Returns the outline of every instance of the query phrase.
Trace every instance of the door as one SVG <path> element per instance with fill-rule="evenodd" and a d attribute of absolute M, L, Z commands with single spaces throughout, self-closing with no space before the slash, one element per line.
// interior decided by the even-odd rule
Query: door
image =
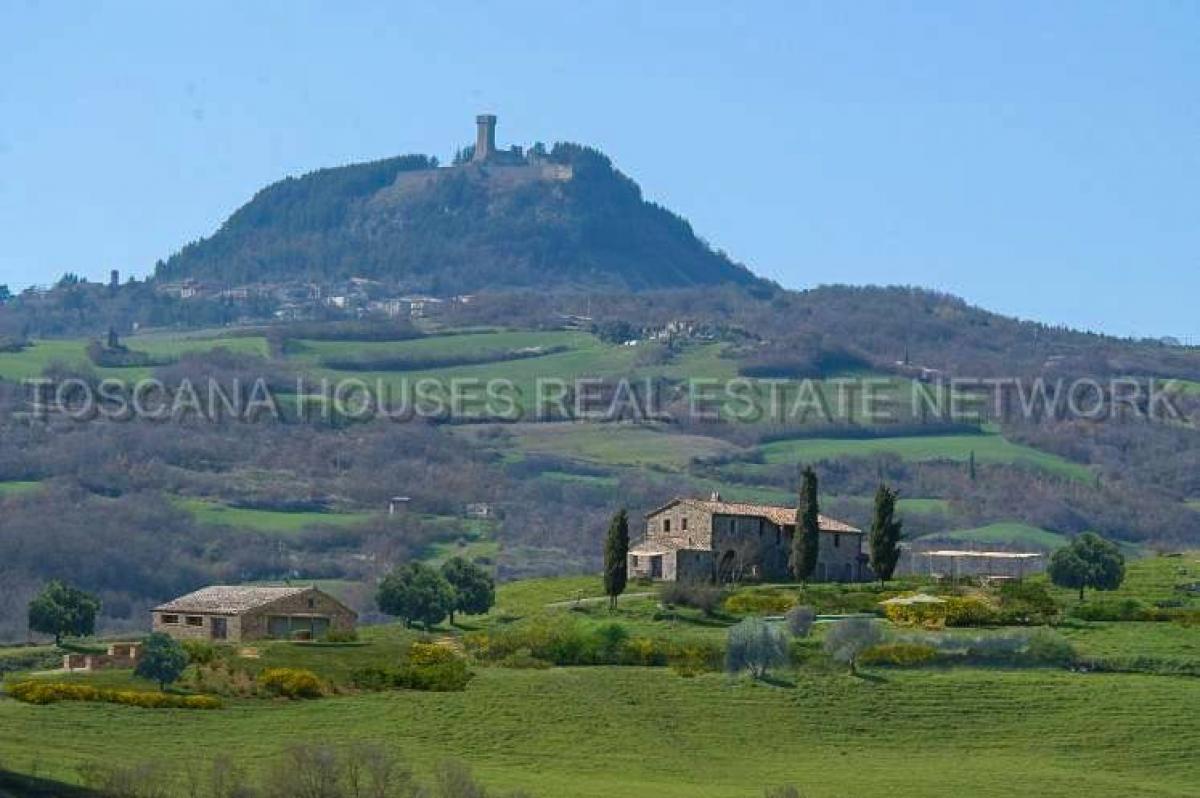
<path fill-rule="evenodd" d="M 227 637 L 227 618 L 223 617 L 213 617 L 211 620 L 211 638 L 215 640 L 225 640 Z"/>
<path fill-rule="evenodd" d="M 653 579 L 662 579 L 663 570 L 662 555 L 655 555 L 650 558 L 650 577 Z"/>

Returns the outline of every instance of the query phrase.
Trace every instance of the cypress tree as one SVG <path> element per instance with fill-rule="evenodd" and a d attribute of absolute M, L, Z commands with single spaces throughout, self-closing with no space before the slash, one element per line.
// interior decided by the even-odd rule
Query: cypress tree
<path fill-rule="evenodd" d="M 793 537 L 791 555 L 789 564 L 794 578 L 805 584 L 814 571 L 817 563 L 819 552 L 819 533 L 818 478 L 812 467 L 806 467 L 802 472 L 799 492 L 795 532 Z"/>
<path fill-rule="evenodd" d="M 902 522 L 896 518 L 895 510 L 898 493 L 882 483 L 876 491 L 873 517 L 868 539 L 869 558 L 871 567 L 878 578 L 881 586 L 892 577 L 900 555 L 899 545 L 902 535 Z"/>
<path fill-rule="evenodd" d="M 623 507 L 611 519 L 606 539 L 604 554 L 604 589 L 610 600 L 609 611 L 616 611 L 618 597 L 624 592 L 627 582 L 627 561 L 629 546 L 629 536 L 627 514 Z"/>

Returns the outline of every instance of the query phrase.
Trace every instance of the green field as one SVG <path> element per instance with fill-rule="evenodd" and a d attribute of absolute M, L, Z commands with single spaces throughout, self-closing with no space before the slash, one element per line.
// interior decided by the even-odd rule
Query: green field
<path fill-rule="evenodd" d="M 771 464 L 782 463 L 811 462 L 842 457 L 864 457 L 881 454 L 892 454 L 910 461 L 930 461 L 945 460 L 966 463 L 973 451 L 979 464 L 1024 464 L 1076 479 L 1087 479 L 1091 473 L 1086 466 L 1019 444 L 1015 444 L 996 434 L 960 435 L 858 439 L 810 438 L 779 441 L 763 445 L 761 449 L 766 462 Z"/>
<path fill-rule="evenodd" d="M 374 516 L 370 513 L 289 512 L 232 507 L 216 501 L 201 499 L 179 499 L 178 504 L 192 513 L 198 522 L 205 524 L 220 525 L 278 534 L 292 534 L 313 526 L 323 525 L 347 526 L 365 522 Z"/>
<path fill-rule="evenodd" d="M 476 679 L 461 693 L 390 692 L 345 694 L 312 701 L 228 700 L 225 709 L 209 712 L 139 709 L 101 704 L 28 705 L 0 697 L 0 760 L 10 769 L 75 782 L 80 764 L 99 759 L 127 762 L 174 761 L 222 751 L 253 772 L 289 743 L 368 740 L 396 748 L 424 777 L 439 758 L 466 760 L 487 784 L 554 798 L 602 798 L 651 795 L 669 798 L 757 798 L 768 785 L 794 783 L 806 798 L 882 795 L 910 798 L 1011 796 L 1015 783 L 1050 798 L 1194 795 L 1200 771 L 1199 679 L 1158 675 L 1083 673 L 1047 668 L 1014 669 L 948 666 L 911 670 L 869 669 L 861 679 L 821 666 L 779 671 L 770 683 L 707 673 L 685 679 L 668 668 L 592 667 L 527 670 L 475 665 Z M 499 586 L 494 612 L 460 621 L 465 629 L 501 629 L 525 619 L 568 618 L 596 625 L 616 620 L 638 635 L 722 639 L 731 617 L 705 618 L 692 610 L 662 615 L 652 588 L 633 584 L 616 617 L 605 611 L 598 576 L 531 579 Z M 1192 667 L 1200 660 L 1200 628 L 1171 623 L 1070 623 L 1060 629 L 1086 657 L 1140 657 Z M 304 667 L 332 680 L 345 679 L 357 666 L 392 663 L 417 633 L 388 625 L 364 628 L 361 643 L 344 645 L 258 644 L 246 668 Z M 1200 554 L 1132 561 L 1122 594 L 1152 601 L 1200 572 Z M 813 585 L 806 601 L 860 593 L 869 605 L 883 594 L 875 585 Z M 118 687 L 151 688 L 124 671 L 58 677 Z M 966 635 L 1004 634 L 1004 630 L 961 630 Z M 446 625 L 436 635 L 459 633 Z"/>
<path fill-rule="evenodd" d="M 973 529 L 949 531 L 926 536 L 924 538 L 934 538 L 954 543 L 991 545 L 1002 544 L 1046 550 L 1056 549 L 1064 545 L 1068 540 L 1066 536 L 1018 522 L 1000 522 Z"/>
<path fill-rule="evenodd" d="M 694 435 L 671 434 L 652 426 L 618 423 L 609 424 L 562 422 L 556 423 L 504 425 L 500 429 L 510 437 L 512 446 L 523 452 L 553 455 L 610 465 L 651 466 L 677 470 L 685 468 L 693 458 L 711 456 L 736 451 L 734 446 L 718 439 Z M 481 426 L 456 427 L 453 432 L 477 439 L 489 429 Z M 506 443 L 502 448 L 511 453 L 510 445 Z"/>
<path fill-rule="evenodd" d="M 15 495 L 32 491 L 38 489 L 42 483 L 35 481 L 0 481 L 0 497 L 11 495 Z"/>
<path fill-rule="evenodd" d="M 1200 768 L 1194 756 L 1200 737 L 1193 709 L 1200 701 L 1200 681 L 1130 675 L 1108 676 L 1046 671 L 891 672 L 873 682 L 839 676 L 808 677 L 791 690 L 710 675 L 685 680 L 664 669 L 593 668 L 522 671 L 484 668 L 466 692 L 445 694 L 404 692 L 291 703 L 241 702 L 217 712 L 140 710 L 99 705 L 32 706 L 0 699 L 0 758 L 11 768 L 25 771 L 36 758 L 43 774 L 74 781 L 74 764 L 94 758 L 179 760 L 221 750 L 250 767 L 291 742 L 373 740 L 397 747 L 423 772 L 441 756 L 463 757 L 487 783 L 553 798 L 602 798 L 651 795 L 678 798 L 759 797 L 765 785 L 794 782 L 808 798 L 880 795 L 924 797 L 1010 796 L 1015 782 L 1028 784 L 1038 796 L 1194 796 Z"/>
<path fill-rule="evenodd" d="M 1151 604 L 1159 602 L 1180 600 L 1184 595 L 1177 587 L 1182 584 L 1200 582 L 1200 552 L 1192 551 L 1179 556 L 1169 557 L 1149 556 L 1132 559 L 1127 552 L 1126 579 L 1116 591 L 1097 592 L 1093 591 L 1086 593 L 1089 600 L 1101 599 L 1106 600 L 1132 598 Z M 1060 602 L 1067 604 L 1074 604 L 1078 595 L 1075 591 L 1051 587 Z M 1200 608 L 1200 598 L 1185 599 L 1193 606 Z"/>
<path fill-rule="evenodd" d="M 101 368 L 94 366 L 86 355 L 89 339 L 63 339 L 39 340 L 18 353 L 0 353 L 0 378 L 17 381 L 39 377 L 45 368 L 56 363 L 78 368 L 90 368 L 105 377 L 132 379 L 148 376 L 154 369 L 137 367 L 123 368 Z M 222 336 L 218 334 L 174 334 L 157 333 L 125 337 L 122 342 L 132 350 L 172 359 L 186 352 L 208 351 L 219 347 L 242 353 L 266 356 L 268 351 L 265 337 Z"/>

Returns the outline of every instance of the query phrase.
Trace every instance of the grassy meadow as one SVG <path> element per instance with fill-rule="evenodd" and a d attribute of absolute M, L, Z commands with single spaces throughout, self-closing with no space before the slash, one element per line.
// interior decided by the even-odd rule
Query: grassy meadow
<path fill-rule="evenodd" d="M 794 783 L 807 798 L 879 795 L 918 798 L 1011 795 L 1015 785 L 1041 796 L 1191 796 L 1198 778 L 1200 679 L 1151 673 L 1088 673 L 1048 667 L 934 666 L 910 669 L 873 667 L 854 678 L 838 667 L 813 661 L 760 681 L 710 672 L 686 677 L 666 667 L 605 666 L 529 669 L 474 663 L 475 677 L 464 692 L 346 692 L 312 701 L 229 699 L 216 711 L 155 710 L 67 702 L 39 707 L 0 697 L 0 760 L 14 770 L 75 782 L 78 764 L 98 759 L 179 761 L 201 751 L 226 751 L 251 771 L 292 742 L 372 740 L 396 748 L 424 775 L 442 757 L 462 758 L 489 785 L 560 798 L 656 795 L 671 798 L 755 798 L 769 785 Z M 636 636 L 720 641 L 737 616 L 662 609 L 655 586 L 631 584 L 615 616 L 608 614 L 597 575 L 523 580 L 500 586 L 493 612 L 433 629 L 434 640 L 543 623 L 620 624 Z M 393 624 L 363 628 L 360 642 L 349 644 L 256 643 L 239 660 L 252 674 L 268 667 L 303 667 L 338 683 L 359 667 L 393 663 L 420 633 Z M 1200 627 L 1171 622 L 1086 623 L 1067 620 L 1058 631 L 1088 657 L 1144 657 L 1194 668 L 1200 661 Z M 1176 587 L 1200 575 L 1200 553 L 1132 561 L 1127 584 L 1114 595 L 1149 601 L 1180 595 Z M 882 590 L 873 585 L 758 586 L 741 589 L 751 594 L 794 594 L 817 607 L 869 605 L 898 590 L 927 589 L 911 579 Z M 125 671 L 53 677 L 110 686 L 151 689 Z M 829 625 L 818 625 L 804 647 L 816 653 Z M 1005 629 L 957 630 L 961 634 L 1006 634 Z M 1057 594 L 1068 609 L 1076 602 L 1070 591 Z"/>
<path fill-rule="evenodd" d="M 197 498 L 183 498 L 176 501 L 177 505 L 189 511 L 199 523 L 235 527 L 270 533 L 285 534 L 295 533 L 307 528 L 320 525 L 347 526 L 361 523 L 373 517 L 373 513 L 359 512 L 347 512 L 341 513 L 306 511 L 281 511 L 234 507 L 217 501 Z"/>
<path fill-rule="evenodd" d="M 942 435 L 861 439 L 815 438 L 794 439 L 773 442 L 760 447 L 767 464 L 810 462 L 841 457 L 865 457 L 887 454 L 911 461 L 926 461 L 943 460 L 967 463 L 973 451 L 978 464 L 1023 464 L 1075 479 L 1087 479 L 1090 473 L 1085 466 L 1071 462 L 1061 457 L 1008 441 L 999 434 L 983 433 L 977 435 Z"/>
<path fill-rule="evenodd" d="M 976 544 L 980 546 L 1005 544 L 1036 549 L 1053 550 L 1065 545 L 1069 540 L 1066 536 L 1018 522 L 1000 522 L 972 529 L 951 531 L 928 536 L 927 537 L 958 544 Z"/>

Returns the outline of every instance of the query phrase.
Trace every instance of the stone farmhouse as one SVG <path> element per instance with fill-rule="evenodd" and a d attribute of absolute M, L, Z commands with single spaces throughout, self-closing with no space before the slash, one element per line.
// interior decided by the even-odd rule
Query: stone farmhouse
<path fill-rule="evenodd" d="M 790 581 L 789 558 L 795 530 L 796 509 L 773 505 L 727 502 L 714 493 L 709 500 L 677 498 L 647 514 L 645 537 L 630 550 L 628 564 L 630 576 L 657 580 L 689 582 Z M 820 538 L 818 559 L 812 581 L 854 582 L 870 579 L 870 573 L 862 543 L 863 531 L 840 521 L 820 515 Z"/>
<path fill-rule="evenodd" d="M 180 597 L 154 608 L 152 620 L 153 631 L 165 633 L 179 640 L 189 639 L 236 642 L 264 639 L 319 639 L 331 631 L 349 631 L 355 629 L 357 614 L 333 597 L 314 587 L 211 586 Z"/>

